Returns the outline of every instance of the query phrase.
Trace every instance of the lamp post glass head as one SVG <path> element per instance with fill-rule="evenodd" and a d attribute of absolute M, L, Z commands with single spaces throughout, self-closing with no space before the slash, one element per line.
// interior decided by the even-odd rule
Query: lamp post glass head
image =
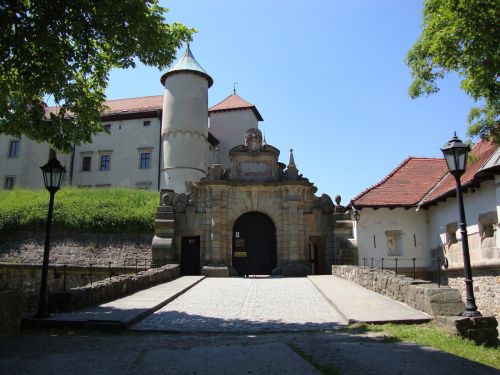
<path fill-rule="evenodd" d="M 45 188 L 50 191 L 54 192 L 60 189 L 63 175 L 65 171 L 65 169 L 54 155 L 52 155 L 48 162 L 40 168 L 41 168 L 43 175 Z"/>
<path fill-rule="evenodd" d="M 441 149 L 445 158 L 449 170 L 452 175 L 456 176 L 460 176 L 466 171 L 467 155 L 469 150 L 469 146 L 463 143 L 455 134 L 453 138 Z"/>

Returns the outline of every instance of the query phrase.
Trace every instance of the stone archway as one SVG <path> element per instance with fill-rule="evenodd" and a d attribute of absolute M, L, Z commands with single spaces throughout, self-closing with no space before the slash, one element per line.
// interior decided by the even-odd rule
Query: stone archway
<path fill-rule="evenodd" d="M 241 215 L 235 222 L 233 226 L 232 241 L 232 266 L 241 276 L 250 274 L 269 275 L 276 266 L 277 262 L 276 235 L 276 229 L 275 225 L 268 215 L 258 212 L 252 211 Z"/>

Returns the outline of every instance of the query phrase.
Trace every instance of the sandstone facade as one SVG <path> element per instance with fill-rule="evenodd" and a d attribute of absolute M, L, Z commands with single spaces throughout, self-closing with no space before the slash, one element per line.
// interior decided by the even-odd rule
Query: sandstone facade
<path fill-rule="evenodd" d="M 177 262 L 181 262 L 181 273 L 183 260 L 188 254 L 183 247 L 187 238 L 198 245 L 191 251 L 200 251 L 194 256 L 192 273 L 201 272 L 208 276 L 244 275 L 257 272 L 290 276 L 301 276 L 313 273 L 329 273 L 329 268 L 336 260 L 357 258 L 355 241 L 348 242 L 353 237 L 351 216 L 338 208 L 327 195 L 315 196 L 317 189 L 308 179 L 299 174 L 291 151 L 288 165 L 278 162 L 279 150 L 267 144 L 263 144 L 261 132 L 257 129 L 249 129 L 244 138 L 245 143 L 230 149 L 231 167 L 223 169 L 221 164 L 213 163 L 206 178 L 190 184 L 190 194 L 178 194 L 171 190 L 162 190 L 156 221 L 156 233 L 152 245 L 153 261 L 156 265 Z M 252 226 L 263 227 L 254 232 Z"/>

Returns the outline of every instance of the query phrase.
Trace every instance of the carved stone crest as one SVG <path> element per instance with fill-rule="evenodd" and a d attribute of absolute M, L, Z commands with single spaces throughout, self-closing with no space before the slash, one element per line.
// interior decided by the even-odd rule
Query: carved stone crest
<path fill-rule="evenodd" d="M 174 210 L 177 213 L 185 212 L 187 206 L 189 202 L 188 196 L 186 194 L 182 193 L 175 196 L 173 204 Z"/>
<path fill-rule="evenodd" d="M 262 146 L 262 132 L 256 128 L 251 128 L 246 131 L 245 138 L 244 137 L 245 142 L 245 146 L 247 146 L 250 151 L 258 151 Z"/>

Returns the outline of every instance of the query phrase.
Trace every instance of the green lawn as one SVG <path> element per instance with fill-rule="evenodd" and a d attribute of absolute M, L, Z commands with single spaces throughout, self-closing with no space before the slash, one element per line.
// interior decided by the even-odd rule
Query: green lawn
<path fill-rule="evenodd" d="M 375 325 L 366 325 L 367 330 L 386 333 L 388 337 L 396 340 L 413 342 L 438 349 L 455 355 L 499 369 L 500 369 L 500 347 L 495 348 L 480 346 L 476 345 L 473 341 L 454 335 L 449 329 L 429 323 L 430 324 L 412 325 L 399 325 L 395 324 Z"/>
<path fill-rule="evenodd" d="M 55 227 L 69 231 L 92 232 L 125 232 L 152 233 L 154 229 L 154 218 L 159 198 L 158 192 L 135 189 L 103 189 L 63 188 L 55 196 L 54 216 L 53 221 Z M 11 191 L 0 191 L 0 238 L 4 238 L 7 234 L 17 230 L 35 228 L 44 228 L 48 209 L 49 193 L 45 190 L 35 190 L 16 189 Z"/>

